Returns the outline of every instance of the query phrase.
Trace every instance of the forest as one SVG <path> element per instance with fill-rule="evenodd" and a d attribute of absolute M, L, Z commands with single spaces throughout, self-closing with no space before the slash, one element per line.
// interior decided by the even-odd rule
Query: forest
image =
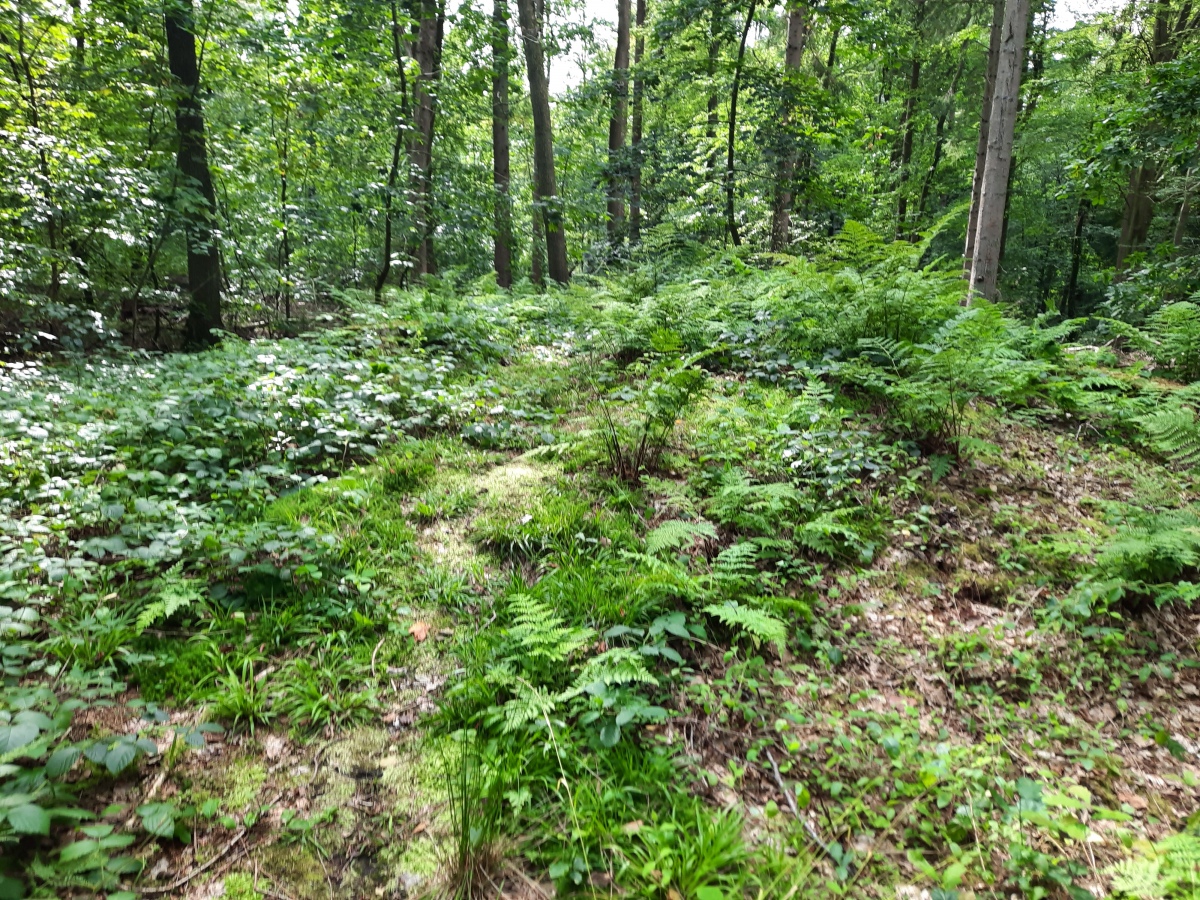
<path fill-rule="evenodd" d="M 645 898 L 649 900 L 1200 900 L 1200 213 L 1200 4 L 1190 0 L 474 0 L 0 0 L 0 899 Z"/>

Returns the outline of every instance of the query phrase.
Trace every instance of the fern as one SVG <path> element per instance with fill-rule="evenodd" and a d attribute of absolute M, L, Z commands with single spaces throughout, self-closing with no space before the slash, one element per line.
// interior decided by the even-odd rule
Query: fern
<path fill-rule="evenodd" d="M 781 653 L 786 643 L 787 628 L 784 622 L 760 610 L 731 601 L 720 604 L 711 604 L 703 608 L 704 612 L 716 618 L 728 627 L 739 630 L 751 636 L 755 643 L 772 643 Z"/>
<path fill-rule="evenodd" d="M 522 662 L 529 660 L 545 665 L 561 665 L 596 638 L 596 633 L 589 628 L 567 626 L 563 618 L 543 602 L 524 594 L 518 594 L 508 599 L 508 608 L 514 622 L 507 631 L 515 646 L 513 656 Z"/>
<path fill-rule="evenodd" d="M 1149 321 L 1149 330 L 1156 344 L 1152 352 L 1157 362 L 1185 382 L 1193 382 L 1200 378 L 1200 306 L 1187 301 L 1171 303 L 1158 311 Z"/>
<path fill-rule="evenodd" d="M 1197 900 L 1200 896 L 1200 837 L 1189 833 L 1177 833 L 1149 846 L 1137 857 L 1120 861 L 1106 870 L 1111 879 L 1113 891 L 1118 895 L 1151 900 L 1155 898 L 1170 898 L 1174 900 Z"/>
<path fill-rule="evenodd" d="M 158 599 L 148 605 L 139 613 L 135 625 L 135 634 L 140 635 L 155 622 L 168 619 L 177 612 L 202 600 L 202 594 L 198 586 L 200 580 L 181 577 L 182 562 L 174 566 L 163 575 L 161 584 L 157 595 Z"/>
<path fill-rule="evenodd" d="M 1136 420 L 1148 436 L 1153 449 L 1177 464 L 1190 467 L 1200 464 L 1200 424 L 1196 420 L 1195 413 L 1187 407 L 1178 407 L 1170 409 L 1164 409 Z"/>
<path fill-rule="evenodd" d="M 641 684 L 658 685 L 658 681 L 647 669 L 642 655 L 629 648 L 617 647 L 589 659 L 584 665 L 577 676 L 571 688 L 559 695 L 560 700 L 570 699 L 581 694 L 594 685 L 601 684 L 608 686 L 619 684 Z"/>
<path fill-rule="evenodd" d="M 1167 896 L 1161 877 L 1162 860 L 1157 859 L 1137 858 L 1139 859 L 1124 860 L 1110 868 L 1113 889 L 1118 892 L 1141 898 L 1159 898 Z"/>
<path fill-rule="evenodd" d="M 678 549 L 691 543 L 698 537 L 716 539 L 717 535 L 715 528 L 711 523 L 702 520 L 695 522 L 679 520 L 668 520 L 646 535 L 645 541 L 647 553 L 653 555 L 667 549 Z"/>
<path fill-rule="evenodd" d="M 863 553 L 866 549 L 862 536 L 851 526 L 845 524 L 840 520 L 850 511 L 845 509 L 836 509 L 824 512 L 795 530 L 795 538 L 798 543 L 816 552 L 835 558 L 843 554 L 848 547 L 856 548 Z"/>

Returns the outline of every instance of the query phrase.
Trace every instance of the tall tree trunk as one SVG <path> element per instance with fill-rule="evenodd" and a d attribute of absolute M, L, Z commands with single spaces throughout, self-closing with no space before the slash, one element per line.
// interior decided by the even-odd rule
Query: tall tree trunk
<path fill-rule="evenodd" d="M 627 167 L 624 157 L 628 114 L 628 87 L 630 56 L 630 0 L 617 0 L 618 15 L 615 56 L 612 77 L 611 113 L 608 148 L 608 217 L 607 228 L 610 245 L 619 245 L 624 237 L 625 227 L 625 175 Z"/>
<path fill-rule="evenodd" d="M 1071 246 L 1071 263 L 1068 277 L 1063 296 L 1065 318 L 1076 318 L 1078 303 L 1078 279 L 1081 263 L 1083 240 L 1083 233 L 1090 204 L 1089 200 L 1080 197 L 1077 212 Z"/>
<path fill-rule="evenodd" d="M 807 7 L 797 3 L 789 9 L 786 47 L 785 52 L 784 107 L 782 111 L 782 121 L 787 149 L 781 154 L 780 165 L 776 183 L 771 232 L 771 251 L 784 252 L 790 243 L 790 214 L 793 202 L 792 192 L 797 160 L 791 137 L 787 132 L 793 116 L 792 82 L 801 65 L 804 50 L 810 30 L 810 24 Z"/>
<path fill-rule="evenodd" d="M 568 266 L 565 235 L 560 199 L 557 195 L 552 126 L 549 102 L 549 89 L 541 36 L 541 23 L 535 13 L 534 0 L 517 0 L 519 21 L 525 54 L 534 129 L 534 185 L 535 203 L 539 208 L 545 229 L 549 276 L 563 285 L 569 282 L 570 274 Z"/>
<path fill-rule="evenodd" d="M 418 64 L 420 74 L 413 87 L 415 137 L 411 145 L 410 162 L 412 167 L 415 232 L 414 272 L 417 276 L 436 273 L 432 242 L 433 220 L 432 176 L 434 131 L 436 112 L 436 84 L 440 77 L 440 61 L 445 19 L 445 0 L 420 0 L 420 17 L 414 49 L 414 58 Z"/>
<path fill-rule="evenodd" d="M 978 225 L 979 201 L 982 188 L 984 169 L 986 161 L 995 84 L 999 61 L 1004 7 L 1004 0 L 994 0 L 985 80 L 972 186 L 972 190 L 963 255 L 963 276 L 968 279 L 973 260 L 976 234 Z"/>
<path fill-rule="evenodd" d="M 176 87 L 175 118 L 179 141 L 177 161 L 182 187 L 198 195 L 199 203 L 192 199 L 180 205 L 186 237 L 190 306 L 185 328 L 185 342 L 192 347 L 215 342 L 212 330 L 222 328 L 221 280 L 219 250 L 215 230 L 216 205 L 214 188 L 208 164 L 203 115 L 199 94 L 199 70 L 197 57 L 193 8 L 191 0 L 167 0 L 164 12 L 169 68 L 178 83 Z"/>
<path fill-rule="evenodd" d="M 926 10 L 924 0 L 917 0 L 914 22 L 917 44 L 917 50 L 911 61 L 907 95 L 901 122 L 902 138 L 897 160 L 899 173 L 897 187 L 897 225 L 896 238 L 900 239 L 904 236 L 908 209 L 908 198 L 906 190 L 914 143 L 916 119 L 916 105 L 920 84 L 922 60 L 919 54 L 921 47 L 921 30 Z"/>
<path fill-rule="evenodd" d="M 492 112 L 494 215 L 495 240 L 494 249 L 494 267 L 498 286 L 507 289 L 512 285 L 512 213 L 510 191 L 510 149 L 509 130 L 508 65 L 509 55 L 508 12 L 505 0 L 494 0 L 492 40 L 493 67 L 492 88 Z"/>
<path fill-rule="evenodd" d="M 1129 187 L 1125 195 L 1120 234 L 1117 247 L 1116 268 L 1119 276 L 1123 272 L 1128 256 L 1140 248 L 1146 241 L 1153 216 L 1153 204 L 1151 193 L 1158 179 L 1157 170 L 1151 165 L 1144 165 L 1131 170 Z"/>
<path fill-rule="evenodd" d="M 1173 234 L 1173 244 L 1177 255 L 1182 252 L 1184 241 L 1186 237 L 1190 212 L 1190 199 L 1191 181 L 1195 169 L 1189 169 L 1185 172 L 1183 194 Z"/>
<path fill-rule="evenodd" d="M 724 183 L 726 220 L 731 240 L 734 246 L 740 246 L 741 241 L 737 226 L 735 204 L 735 157 L 737 108 L 748 33 L 753 22 L 758 0 L 750 0 L 746 21 L 742 31 L 732 84 L 728 124 L 726 162 Z"/>
<path fill-rule="evenodd" d="M 990 124 L 988 145 L 980 197 L 980 206 L 970 281 L 970 294 L 992 299 L 996 298 L 1002 235 L 1020 86 L 1024 44 L 1028 20 L 1029 0 L 1007 0 Z"/>
<path fill-rule="evenodd" d="M 724 17 L 723 6 L 718 2 L 713 5 L 711 12 L 709 42 L 707 54 L 706 73 L 708 84 L 706 136 L 710 148 L 707 163 L 710 179 L 715 172 L 718 149 L 716 140 L 720 99 L 716 81 L 721 44 L 721 28 Z"/>
<path fill-rule="evenodd" d="M 532 283 L 540 287 L 545 287 L 545 276 L 546 264 L 545 253 L 546 245 L 545 241 L 546 235 L 542 211 L 536 200 L 531 209 L 531 245 L 530 276 Z"/>
<path fill-rule="evenodd" d="M 1159 178 L 1159 173 L 1152 162 L 1145 162 L 1130 172 L 1129 187 L 1125 196 L 1116 260 L 1116 280 L 1123 279 L 1127 257 L 1145 244 L 1153 218 L 1154 207 L 1152 192 Z M 1177 57 L 1180 34 L 1171 24 L 1170 0 L 1155 0 L 1150 61 L 1151 66 L 1172 61 Z M 1179 19 L 1178 25 L 1186 28 L 1186 14 Z"/>
<path fill-rule="evenodd" d="M 396 117 L 396 126 L 384 200 L 384 233 L 382 262 L 374 284 L 374 298 L 377 303 L 382 300 L 382 291 L 390 274 L 393 258 L 393 209 L 407 124 L 411 117 L 409 106 L 405 58 L 402 48 L 401 31 L 396 0 L 391 0 L 390 5 L 393 60 L 396 66 L 401 102 L 399 111 Z"/>
<path fill-rule="evenodd" d="M 907 216 L 908 197 L 905 191 L 909 173 L 915 134 L 915 109 L 920 80 L 922 61 L 915 57 L 911 62 L 908 94 L 901 123 L 902 137 L 898 162 L 899 168 L 897 218 L 897 227 L 896 238 L 901 239 L 904 235 Z"/>
<path fill-rule="evenodd" d="M 823 89 L 827 92 L 832 88 L 835 75 L 835 68 L 837 57 L 837 51 L 838 41 L 841 29 L 840 25 L 835 24 L 834 30 L 831 39 L 825 67 L 825 72 L 822 81 Z"/>
<path fill-rule="evenodd" d="M 958 85 L 965 67 L 966 53 L 968 42 L 964 41 L 962 46 L 958 64 L 945 98 L 944 104 L 936 123 L 934 151 L 930 168 L 925 177 L 921 192 L 918 210 L 918 220 L 924 216 L 928 200 L 937 171 L 944 152 L 946 123 L 953 115 Z"/>
<path fill-rule="evenodd" d="M 647 10 L 647 0 L 637 0 L 636 19 L 637 36 L 635 41 L 633 65 L 634 71 L 632 106 L 629 236 L 632 244 L 640 243 L 642 214 L 642 198 L 641 181 L 642 167 L 641 146 L 643 135 L 643 108 L 644 78 L 640 68 L 644 55 L 645 41 L 643 31 Z"/>

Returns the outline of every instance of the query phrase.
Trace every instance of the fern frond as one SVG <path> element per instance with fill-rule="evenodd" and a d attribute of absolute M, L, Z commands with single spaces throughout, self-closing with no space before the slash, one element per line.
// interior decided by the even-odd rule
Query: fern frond
<path fill-rule="evenodd" d="M 642 655 L 629 648 L 623 647 L 615 647 L 588 660 L 578 674 L 571 688 L 559 696 L 560 701 L 570 699 L 583 693 L 596 684 L 611 686 L 615 684 L 631 684 L 635 683 L 657 685 L 658 681 L 647 669 Z"/>
<path fill-rule="evenodd" d="M 514 621 L 508 631 L 509 637 L 517 644 L 517 656 L 543 663 L 556 664 L 565 663 L 578 651 L 596 639 L 596 634 L 591 628 L 567 626 L 563 618 L 544 603 L 524 594 L 517 594 L 508 599 L 508 610 Z"/>
<path fill-rule="evenodd" d="M 503 707 L 504 717 L 504 731 L 509 732 L 515 731 L 531 723 L 548 717 L 557 707 L 557 698 L 541 688 L 530 685 L 523 681 L 517 681 L 514 688 L 516 696 L 505 703 Z"/>
<path fill-rule="evenodd" d="M 1192 467 L 1200 464 L 1200 426 L 1193 411 L 1185 406 L 1160 410 L 1137 420 L 1148 436 L 1153 449 L 1177 464 Z"/>
<path fill-rule="evenodd" d="M 756 643 L 773 643 L 781 653 L 786 643 L 787 628 L 784 622 L 761 610 L 739 604 L 735 601 L 728 601 L 722 604 L 710 604 L 704 608 L 704 612 L 716 618 L 728 627 L 742 631 L 751 636 Z"/>
<path fill-rule="evenodd" d="M 135 625 L 135 633 L 139 635 L 157 621 L 168 619 L 177 612 L 203 600 L 199 586 L 200 580 L 181 577 L 182 563 L 178 563 L 164 574 L 155 601 L 146 606 L 138 615 Z"/>
<path fill-rule="evenodd" d="M 742 575 L 755 573 L 755 562 L 759 554 L 760 549 L 756 542 L 744 541 L 731 545 L 720 552 L 714 562 L 714 571 L 720 575 Z"/>
<path fill-rule="evenodd" d="M 694 522 L 681 520 L 667 520 L 645 536 L 646 553 L 653 555 L 667 549 L 676 549 L 689 545 L 697 536 L 715 540 L 717 536 L 715 528 L 711 523 L 703 520 Z"/>
<path fill-rule="evenodd" d="M 1164 897 L 1166 893 L 1161 877 L 1162 860 L 1158 859 L 1142 858 L 1124 860 L 1114 865 L 1106 871 L 1111 875 L 1113 890 L 1147 900 Z"/>

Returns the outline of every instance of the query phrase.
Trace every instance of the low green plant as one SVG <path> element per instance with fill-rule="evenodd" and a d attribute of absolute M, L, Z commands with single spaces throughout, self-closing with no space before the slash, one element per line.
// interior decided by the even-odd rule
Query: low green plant
<path fill-rule="evenodd" d="M 718 900 L 737 895 L 745 880 L 750 855 L 742 839 L 742 820 L 737 813 L 729 811 L 710 812 L 696 807 L 690 816 L 637 826 L 625 851 L 629 867 L 618 877 L 629 882 L 641 896 L 659 898 L 679 896 L 701 900 Z"/>
<path fill-rule="evenodd" d="M 1166 305 L 1151 316 L 1147 324 L 1147 329 L 1152 340 L 1152 353 L 1158 365 L 1182 382 L 1189 383 L 1200 380 L 1200 305 L 1186 300 Z"/>

